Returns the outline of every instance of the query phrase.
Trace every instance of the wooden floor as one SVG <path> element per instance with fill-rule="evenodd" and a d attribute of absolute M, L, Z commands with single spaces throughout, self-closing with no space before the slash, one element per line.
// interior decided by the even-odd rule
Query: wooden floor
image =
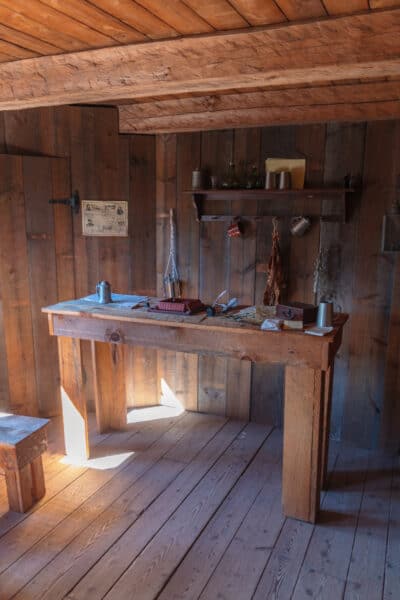
<path fill-rule="evenodd" d="M 94 458 L 85 466 L 74 466 L 60 462 L 60 424 L 55 420 L 50 433 L 50 450 L 45 457 L 47 495 L 28 515 L 7 512 L 4 478 L 0 478 L 0 599 L 89 600 L 159 599 L 243 600 L 319 598 L 323 599 L 400 599 L 400 479 L 395 458 L 352 449 L 332 449 L 330 488 L 323 498 L 320 523 L 316 526 L 281 517 L 281 432 L 265 426 L 230 421 L 220 417 L 188 413 L 179 416 L 132 423 L 128 432 L 91 436 Z"/>

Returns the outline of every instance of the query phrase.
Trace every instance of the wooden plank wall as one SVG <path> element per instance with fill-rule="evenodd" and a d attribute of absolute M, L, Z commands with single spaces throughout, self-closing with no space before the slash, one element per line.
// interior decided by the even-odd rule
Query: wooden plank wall
<path fill-rule="evenodd" d="M 135 291 L 148 294 L 155 294 L 155 138 L 145 136 L 119 136 L 117 112 L 111 108 L 67 107 L 63 108 L 1 113 L 0 118 L 0 151 L 9 156 L 3 156 L 1 167 L 0 238 L 0 408 L 26 413 L 51 415 L 59 413 L 58 372 L 56 345 L 48 334 L 46 319 L 40 312 L 41 306 L 61 300 L 94 292 L 96 282 L 101 279 L 109 279 L 115 291 Z M 62 206 L 50 207 L 47 202 L 51 197 L 67 197 L 76 188 L 85 199 L 123 199 L 129 201 L 130 238 L 84 238 L 81 234 L 81 215 L 73 216 L 70 209 Z M 125 358 L 128 405 L 146 404 L 149 397 L 156 401 L 157 384 L 155 352 L 127 349 Z M 84 377 L 88 402 L 92 404 L 92 373 L 88 345 L 83 342 Z M 55 160 L 48 156 L 64 157 Z"/>
<path fill-rule="evenodd" d="M 400 424 L 399 349 L 398 307 L 399 303 L 399 256 L 380 253 L 382 217 L 395 200 L 397 178 L 400 172 L 398 122 L 375 122 L 263 128 L 157 136 L 157 162 L 165 168 L 158 171 L 157 185 L 161 186 L 167 177 L 170 201 L 177 211 L 180 268 L 186 294 L 199 295 L 204 302 L 212 301 L 224 287 L 242 302 L 261 303 L 266 280 L 261 266 L 268 260 L 272 225 L 270 218 L 245 223 L 246 233 L 242 239 L 228 239 L 226 235 L 227 222 L 204 222 L 196 225 L 190 197 L 182 192 L 190 188 L 190 172 L 198 166 L 213 174 L 222 175 L 232 157 L 237 166 L 244 162 L 263 168 L 265 158 L 273 156 L 305 157 L 307 161 L 306 186 L 342 185 L 344 175 L 350 172 L 362 178 L 362 192 L 353 196 L 347 224 L 314 221 L 311 231 L 301 238 L 293 238 L 288 231 L 291 216 L 312 213 L 316 206 L 310 200 L 275 202 L 276 214 L 280 216 L 281 244 L 287 283 L 285 295 L 288 300 L 313 302 L 313 266 L 321 248 L 328 253 L 331 295 L 336 305 L 351 314 L 337 362 L 332 421 L 332 436 L 336 439 L 344 438 L 364 446 L 374 446 L 382 439 L 397 444 Z M 162 369 L 169 374 L 169 386 L 178 395 L 184 387 L 182 376 L 191 381 L 190 406 L 199 410 L 232 415 L 264 422 L 282 423 L 283 370 L 280 366 L 257 365 L 252 368 L 235 360 L 197 358 L 181 372 L 173 355 Z M 237 215 L 256 210 L 262 215 L 264 207 L 261 201 L 257 208 L 252 200 L 244 205 L 219 201 L 206 204 L 206 212 Z M 157 231 L 158 273 L 162 273 L 167 252 L 165 220 L 160 219 Z M 157 209 L 159 216 L 165 209 L 165 193 L 157 196 Z M 193 397 L 193 386 L 197 383 L 197 399 Z"/>
<path fill-rule="evenodd" d="M 381 217 L 394 201 L 397 176 L 400 171 L 399 122 L 387 122 L 260 128 L 162 136 L 119 136 L 116 110 L 99 107 L 64 107 L 0 114 L 0 152 L 7 154 L 64 157 L 69 163 L 70 190 L 78 189 L 82 198 L 128 198 L 130 205 L 130 239 L 82 239 L 79 218 L 73 217 L 68 209 L 55 207 L 51 222 L 48 211 L 39 212 L 40 194 L 24 200 L 20 251 L 25 248 L 26 257 L 21 267 L 32 273 L 28 291 L 33 336 L 32 341 L 36 384 L 29 397 L 18 401 L 25 387 L 7 369 L 7 324 L 10 314 L 8 254 L 0 258 L 0 407 L 5 408 L 25 403 L 29 410 L 52 414 L 57 412 L 57 375 L 41 357 L 49 339 L 39 320 L 39 304 L 93 291 L 97 279 L 109 278 L 115 289 L 151 294 L 162 291 L 162 278 L 168 250 L 168 207 L 175 207 L 178 231 L 178 258 L 185 294 L 210 301 L 225 287 L 243 302 L 261 302 L 266 276 L 261 269 L 270 252 L 271 218 L 248 222 L 244 239 L 227 240 L 225 223 L 196 223 L 190 197 L 182 193 L 190 187 L 192 169 L 198 166 L 221 175 L 229 161 L 255 163 L 261 170 L 266 156 L 307 157 L 307 185 L 340 184 L 348 170 L 363 177 L 363 192 L 353 198 L 349 223 L 344 224 L 315 222 L 307 236 L 297 239 L 289 236 L 290 215 L 312 212 L 307 202 L 275 203 L 276 215 L 280 215 L 281 243 L 287 281 L 286 298 L 311 301 L 314 261 L 321 247 L 329 252 L 332 294 L 336 303 L 351 315 L 337 362 L 332 421 L 332 437 L 343 438 L 365 446 L 373 446 L 380 440 L 397 442 L 400 423 L 399 336 L 399 256 L 380 253 Z M 176 398 L 188 408 L 282 424 L 283 372 L 280 366 L 257 365 L 250 368 L 248 364 L 220 359 L 214 362 L 202 357 L 137 349 L 125 353 L 127 403 L 138 405 L 158 403 L 160 395 Z M 241 213 L 244 208 L 240 203 L 219 203 L 206 207 L 211 211 Z M 53 169 L 53 195 L 64 195 L 61 173 Z M 84 345 L 87 398 L 91 401 L 91 368 Z M 8 236 L 6 222 L 13 216 L 6 209 L 0 225 Z M 263 213 L 264 205 L 253 203 L 245 208 Z M 35 235 L 46 232 L 55 237 L 39 241 Z M 57 273 L 56 285 L 48 273 Z M 49 268 L 40 256 L 47 255 Z M 42 289 L 35 282 L 44 282 Z"/>
<path fill-rule="evenodd" d="M 41 306 L 58 297 L 58 289 L 60 282 L 66 288 L 68 281 L 64 279 L 65 265 L 58 269 L 62 251 L 62 241 L 73 237 L 69 222 L 61 217 L 59 209 L 48 206 L 47 200 L 58 194 L 66 195 L 69 191 L 69 172 L 67 160 L 60 158 L 34 157 L 1 154 L 0 159 L 0 277 L 2 284 L 2 345 L 0 349 L 3 364 L 1 403 L 17 413 L 37 414 L 38 409 L 47 414 L 57 412 L 54 393 L 58 386 L 57 347 L 56 339 L 49 339 L 47 319 L 40 311 Z M 59 239 L 57 251 L 55 229 Z M 75 294 L 73 287 L 69 293 Z"/>

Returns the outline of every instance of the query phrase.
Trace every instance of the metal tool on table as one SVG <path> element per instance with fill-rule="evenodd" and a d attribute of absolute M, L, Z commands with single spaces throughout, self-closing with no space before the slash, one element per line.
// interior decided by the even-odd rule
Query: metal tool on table
<path fill-rule="evenodd" d="M 217 311 L 217 307 L 219 308 L 221 313 L 226 313 L 230 309 L 238 304 L 237 298 L 233 298 L 228 301 L 228 303 L 221 303 L 217 302 L 228 292 L 225 290 L 218 295 L 212 304 L 206 307 L 207 316 L 215 316 Z"/>

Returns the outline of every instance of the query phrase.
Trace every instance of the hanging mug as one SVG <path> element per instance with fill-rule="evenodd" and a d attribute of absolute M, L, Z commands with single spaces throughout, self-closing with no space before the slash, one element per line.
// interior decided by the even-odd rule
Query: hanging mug
<path fill-rule="evenodd" d="M 302 216 L 297 216 L 292 218 L 290 230 L 292 235 L 300 237 L 310 228 L 311 222 L 310 218 Z"/>

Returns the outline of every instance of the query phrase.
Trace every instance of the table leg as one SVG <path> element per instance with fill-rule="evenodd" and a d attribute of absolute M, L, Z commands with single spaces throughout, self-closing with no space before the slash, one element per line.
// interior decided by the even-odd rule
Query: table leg
<path fill-rule="evenodd" d="M 43 472 L 42 457 L 40 456 L 31 462 L 20 468 L 14 469 L 5 469 L 5 475 L 8 499 L 10 510 L 23 513 L 27 511 L 35 502 L 43 497 L 45 493 L 44 473 Z"/>
<path fill-rule="evenodd" d="M 321 489 L 325 490 L 327 487 L 327 470 L 328 464 L 329 444 L 330 424 L 331 414 L 332 394 L 334 371 L 334 366 L 333 362 L 331 366 L 324 374 L 324 400 L 323 413 L 322 436 L 322 446 L 321 453 L 322 451 L 321 464 L 320 483 Z"/>
<path fill-rule="evenodd" d="M 324 386 L 324 375 L 322 371 L 290 366 L 286 366 L 285 373 L 284 443 L 283 454 L 283 512 L 287 516 L 314 523 L 319 509 L 322 438 L 322 425 Z"/>
<path fill-rule="evenodd" d="M 89 456 L 88 425 L 85 396 L 83 390 L 83 385 L 80 340 L 66 337 L 58 337 L 58 343 L 60 370 L 62 408 L 64 432 L 66 454 L 75 460 L 86 460 Z"/>
<path fill-rule="evenodd" d="M 124 358 L 124 347 L 118 344 L 91 341 L 94 381 L 94 387 L 96 411 L 97 426 L 100 433 L 113 429 L 119 430 L 124 428 L 127 422 L 126 407 L 125 373 Z"/>
<path fill-rule="evenodd" d="M 21 468 L 13 470 L 9 469 L 5 469 L 5 476 L 7 492 L 10 510 L 23 513 L 27 511 L 33 504 L 32 491 L 32 485 L 31 470 L 30 463 Z"/>
<path fill-rule="evenodd" d="M 42 456 L 39 456 L 30 463 L 31 468 L 32 484 L 32 496 L 36 501 L 41 499 L 46 493 L 44 473 L 43 465 Z"/>

